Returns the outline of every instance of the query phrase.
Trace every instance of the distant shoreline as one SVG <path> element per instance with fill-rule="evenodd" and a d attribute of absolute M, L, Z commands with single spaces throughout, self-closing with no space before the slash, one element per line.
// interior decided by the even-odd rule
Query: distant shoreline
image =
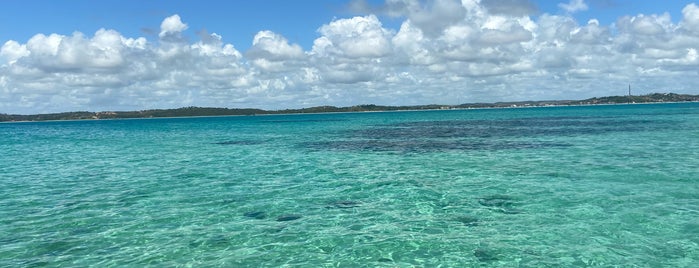
<path fill-rule="evenodd" d="M 337 113 L 362 112 L 420 111 L 435 110 L 450 110 L 504 108 L 549 107 L 627 104 L 672 103 L 699 102 L 699 95 L 667 93 L 655 93 L 646 95 L 630 96 L 618 96 L 598 97 L 580 100 L 532 101 L 501 102 L 489 103 L 470 103 L 455 105 L 438 105 L 434 104 L 428 105 L 400 106 L 360 105 L 344 107 L 322 106 L 298 109 L 268 110 L 249 108 L 243 109 L 233 108 L 187 107 L 172 109 L 157 109 L 137 111 L 113 111 L 91 112 L 85 111 L 26 115 L 6 114 L 0 114 L 0 122 L 22 122 L 90 120 L 152 118 L 210 117 L 219 116 L 245 116 L 268 115 L 299 114 L 314 114 Z"/>

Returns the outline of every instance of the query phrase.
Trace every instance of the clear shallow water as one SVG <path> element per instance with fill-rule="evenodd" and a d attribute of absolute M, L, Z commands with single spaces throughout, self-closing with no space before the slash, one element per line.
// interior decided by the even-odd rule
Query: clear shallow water
<path fill-rule="evenodd" d="M 35 266 L 189 266 L 258 267 L 292 266 L 307 267 L 461 267 L 465 266 L 520 267 L 584 267 L 588 266 L 699 267 L 699 103 L 580 107 L 301 115 L 54 122 L 0 124 L 0 267 Z"/>

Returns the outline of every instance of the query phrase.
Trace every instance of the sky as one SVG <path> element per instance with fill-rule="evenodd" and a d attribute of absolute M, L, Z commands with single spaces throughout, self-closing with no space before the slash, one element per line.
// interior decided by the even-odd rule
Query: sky
<path fill-rule="evenodd" d="M 699 5 L 692 1 L 575 0 L 420 0 L 190 1 L 74 0 L 70 1 L 6 0 L 0 5 L 0 113 L 23 114 L 75 111 L 117 111 L 174 108 L 189 106 L 212 107 L 281 109 L 326 105 L 345 106 L 364 104 L 394 105 L 449 104 L 480 102 L 577 99 L 626 94 L 630 84 L 635 95 L 662 92 L 699 94 Z"/>

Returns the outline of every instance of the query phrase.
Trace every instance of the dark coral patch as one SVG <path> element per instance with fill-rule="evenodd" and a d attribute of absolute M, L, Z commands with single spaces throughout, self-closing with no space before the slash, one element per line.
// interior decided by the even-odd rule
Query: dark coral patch
<path fill-rule="evenodd" d="M 277 217 L 276 221 L 281 221 L 279 222 L 286 221 L 291 221 L 296 220 L 302 218 L 302 215 L 294 214 L 285 214 L 287 215 L 282 215 L 278 217 Z"/>
<path fill-rule="evenodd" d="M 245 217 L 257 219 L 263 219 L 267 217 L 266 213 L 262 211 L 253 211 L 251 212 L 247 212 L 243 214 Z"/>
<path fill-rule="evenodd" d="M 455 220 L 459 222 L 464 224 L 466 226 L 478 226 L 480 222 L 480 221 L 478 218 L 470 216 L 460 216 L 455 218 Z"/>

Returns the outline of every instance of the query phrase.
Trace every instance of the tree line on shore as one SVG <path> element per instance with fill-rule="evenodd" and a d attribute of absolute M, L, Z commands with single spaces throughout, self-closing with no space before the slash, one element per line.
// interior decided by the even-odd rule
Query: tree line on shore
<path fill-rule="evenodd" d="M 0 114 L 0 122 L 15 121 L 79 120 L 86 119 L 116 119 L 139 118 L 183 117 L 202 116 L 242 116 L 276 114 L 325 113 L 342 112 L 398 111 L 403 110 L 426 110 L 449 109 L 490 108 L 525 107 L 580 105 L 589 105 L 635 103 L 684 102 L 699 102 L 699 95 L 667 93 L 654 93 L 652 94 L 632 96 L 633 95 L 619 96 L 598 97 L 582 100 L 531 101 L 484 103 L 471 103 L 456 105 L 425 105 L 403 106 L 359 105 L 346 107 L 322 106 L 298 109 L 270 110 L 247 108 L 227 108 L 197 107 L 193 106 L 173 109 L 156 109 L 137 111 L 116 111 L 94 112 L 83 111 L 28 115 L 6 114 Z"/>

